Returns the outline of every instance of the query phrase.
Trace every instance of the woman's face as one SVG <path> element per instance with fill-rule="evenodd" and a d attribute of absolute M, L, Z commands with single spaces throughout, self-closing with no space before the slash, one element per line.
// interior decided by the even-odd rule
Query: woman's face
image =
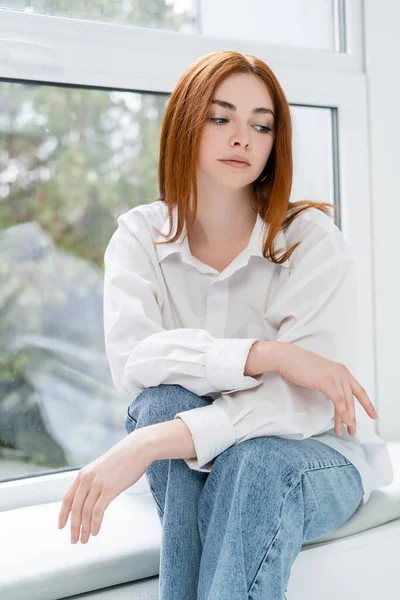
<path fill-rule="evenodd" d="M 221 185 L 239 188 L 248 185 L 259 177 L 265 167 L 274 143 L 274 108 L 269 91 L 261 79 L 254 74 L 234 74 L 226 78 L 216 89 L 213 96 L 213 101 L 209 109 L 208 119 L 201 136 L 197 162 L 198 175 L 205 176 Z M 250 164 L 240 168 L 231 165 L 223 159 L 229 158 L 233 154 L 238 154 Z M 233 105 L 233 109 L 214 102 L 219 101 Z M 263 111 L 253 112 L 255 108 Z"/>

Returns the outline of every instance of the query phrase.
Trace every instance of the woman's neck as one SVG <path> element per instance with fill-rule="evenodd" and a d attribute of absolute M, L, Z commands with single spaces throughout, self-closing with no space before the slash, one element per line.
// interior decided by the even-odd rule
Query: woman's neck
<path fill-rule="evenodd" d="M 203 202 L 198 202 L 197 214 L 190 233 L 190 239 L 199 246 L 210 248 L 219 248 L 250 237 L 257 219 L 257 214 L 252 207 L 248 200 L 242 200 L 239 202 L 232 201 L 232 202 L 219 200 L 213 203 L 209 201 Z"/>

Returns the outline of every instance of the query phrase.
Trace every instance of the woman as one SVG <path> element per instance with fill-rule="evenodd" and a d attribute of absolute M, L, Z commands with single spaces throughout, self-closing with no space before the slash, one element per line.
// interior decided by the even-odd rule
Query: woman
<path fill-rule="evenodd" d="M 289 202 L 292 179 L 292 132 L 289 106 L 275 75 L 261 59 L 224 50 L 199 58 L 182 76 L 170 98 L 161 127 L 158 201 L 136 207 L 121 216 L 105 253 L 104 318 L 106 350 L 115 387 L 133 395 L 125 420 L 128 436 L 94 462 L 80 470 L 61 506 L 59 526 L 63 528 L 71 511 L 71 542 L 87 542 L 90 534 L 97 536 L 106 507 L 116 496 L 146 474 L 163 530 L 160 566 L 160 600 L 282 599 L 287 586 L 290 570 L 303 542 L 315 539 L 345 523 L 368 498 L 371 490 L 391 482 L 393 474 L 386 445 L 360 417 L 378 418 L 368 395 L 352 374 L 357 354 L 357 303 L 356 274 L 350 246 L 328 214 L 329 203 Z"/>

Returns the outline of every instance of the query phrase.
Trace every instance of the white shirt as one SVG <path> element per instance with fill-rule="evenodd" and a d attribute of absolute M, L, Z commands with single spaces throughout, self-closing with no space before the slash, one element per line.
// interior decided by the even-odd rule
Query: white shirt
<path fill-rule="evenodd" d="M 262 218 L 258 215 L 248 246 L 220 273 L 191 255 L 185 227 L 176 243 L 154 246 L 152 242 L 166 240 L 154 231 L 153 226 L 168 234 L 169 224 L 167 204 L 159 200 L 150 204 L 138 205 L 118 218 L 118 226 L 107 247 L 104 257 L 104 326 L 106 351 L 115 388 L 131 393 L 133 399 L 146 388 L 163 384 L 179 384 L 199 396 L 210 396 L 213 400 L 209 405 L 178 413 L 174 418 L 182 418 L 191 433 L 198 458 L 183 460 L 194 470 L 210 472 L 216 456 L 232 445 L 254 437 L 271 435 L 300 440 L 312 437 L 336 449 L 351 461 L 359 471 L 364 485 L 363 501 L 367 503 L 371 490 L 392 483 L 393 469 L 386 443 L 374 432 L 375 424 L 355 397 L 357 436 L 350 436 L 345 425 L 341 437 L 334 432 L 334 402 L 323 393 L 294 384 L 275 371 L 253 377 L 244 375 L 244 369 L 251 346 L 258 340 L 289 342 L 347 366 L 357 380 L 357 292 L 355 266 L 350 245 L 331 217 L 314 208 L 300 214 L 284 232 L 280 231 L 274 242 L 279 256 L 296 242 L 302 240 L 290 258 L 280 266 L 262 256 Z M 177 210 L 175 206 L 173 221 L 176 232 Z"/>

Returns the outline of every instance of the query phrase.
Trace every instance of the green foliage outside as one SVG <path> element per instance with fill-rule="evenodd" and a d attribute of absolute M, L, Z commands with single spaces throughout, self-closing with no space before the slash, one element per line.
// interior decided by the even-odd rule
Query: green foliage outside
<path fill-rule="evenodd" d="M 15 330 L 21 331 L 21 321 L 27 335 L 35 335 L 37 340 L 50 335 L 46 313 L 72 305 L 70 298 L 73 291 L 75 300 L 77 283 L 74 269 L 82 275 L 79 284 L 87 298 L 92 294 L 98 311 L 105 248 L 116 227 L 117 217 L 137 205 L 152 202 L 158 198 L 157 171 L 160 126 L 167 99 L 165 94 L 146 94 L 7 82 L 0 82 L 0 237 L 17 230 L 12 228 L 21 224 L 31 224 L 51 240 L 59 254 L 52 264 L 53 271 L 49 271 L 47 262 L 29 259 L 14 263 L 16 249 L 7 246 L 0 261 L 0 286 L 3 290 L 0 301 L 0 455 L 40 465 L 45 469 L 74 466 L 74 462 L 60 442 L 54 439 L 37 403 L 32 364 L 36 374 L 47 365 L 65 361 L 65 357 L 36 346 L 16 348 L 13 344 Z M 114 2 L 75 2 L 60 0 L 33 3 L 39 12 L 69 16 L 82 16 L 85 5 L 90 8 L 90 18 L 105 16 L 111 21 L 178 31 L 185 27 L 193 27 L 192 15 L 186 13 L 178 15 L 161 0 L 142 0 L 130 3 L 130 8 L 123 11 Z M 77 352 L 91 350 L 96 358 L 105 351 L 102 342 L 102 319 L 98 316 L 100 335 L 88 340 L 80 339 L 78 330 L 68 342 L 76 345 Z M 40 273 L 44 281 L 54 281 L 56 260 L 60 270 L 65 269 L 64 286 L 59 284 L 42 289 L 29 285 Z M 102 374 L 102 385 L 109 385 L 109 403 L 116 402 L 110 375 L 107 382 Z M 30 2 L 15 2 L 14 9 L 24 9 Z M 65 342 L 69 335 L 60 327 L 60 342 Z M 69 379 L 72 394 L 78 379 Z M 87 264 L 87 272 L 77 267 L 82 261 Z M 96 391 L 96 398 L 102 397 L 104 389 Z M 74 320 L 69 312 L 64 318 Z M 104 3 L 107 12 L 101 10 Z M 121 438 L 124 433 L 121 422 Z"/>

